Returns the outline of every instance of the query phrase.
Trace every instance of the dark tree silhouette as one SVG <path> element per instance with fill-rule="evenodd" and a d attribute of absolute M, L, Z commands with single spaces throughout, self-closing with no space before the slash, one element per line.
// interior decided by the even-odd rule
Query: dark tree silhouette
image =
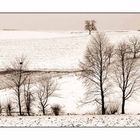
<path fill-rule="evenodd" d="M 6 76 L 7 81 L 6 82 L 7 86 L 12 89 L 13 89 L 15 94 L 17 98 L 18 106 L 19 110 L 19 114 L 22 115 L 22 98 L 21 100 L 22 96 L 22 87 L 24 83 L 27 79 L 30 74 L 31 73 L 26 72 L 27 70 L 27 63 L 25 57 L 21 56 L 23 57 L 20 57 L 16 58 L 6 70 L 9 73 Z"/>
<path fill-rule="evenodd" d="M 124 42 L 119 44 L 117 49 L 116 50 L 116 61 L 114 69 L 115 74 L 116 78 L 116 83 L 117 81 L 118 86 L 121 90 L 122 94 L 122 109 L 121 113 L 124 114 L 125 114 L 125 104 L 126 100 L 127 100 L 132 97 L 133 94 L 136 93 L 138 87 L 138 83 L 139 77 L 137 66 L 137 59 L 132 58 L 131 56 L 130 49 L 126 43 Z"/>
<path fill-rule="evenodd" d="M 83 72 L 82 72 L 81 76 L 84 80 L 85 85 L 88 87 L 88 91 L 86 95 L 86 100 L 88 100 L 84 103 L 88 103 L 95 102 L 101 105 L 102 114 L 105 114 L 105 95 L 107 94 L 107 90 L 109 85 L 108 82 L 108 70 L 110 65 L 110 61 L 112 54 L 113 51 L 110 51 L 110 47 L 112 46 L 109 42 L 105 34 L 101 33 L 96 33 L 96 36 L 93 36 L 90 43 L 87 48 L 84 62 L 80 64 L 80 68 L 81 67 Z M 92 96 L 93 94 L 93 98 Z"/>
<path fill-rule="evenodd" d="M 57 89 L 57 84 L 55 80 L 53 78 L 51 74 L 49 74 L 45 76 L 40 79 L 38 84 L 37 87 L 37 92 L 40 106 L 39 104 L 39 107 L 41 110 L 44 116 L 45 114 L 46 116 L 46 109 L 48 105 L 48 100 L 50 96 L 55 96 L 54 94 Z"/>
<path fill-rule="evenodd" d="M 34 103 L 35 99 L 32 92 L 31 85 L 31 77 L 27 77 L 29 78 L 24 82 L 24 96 L 25 108 L 27 112 L 28 116 L 30 116 L 32 111 L 33 101 Z"/>

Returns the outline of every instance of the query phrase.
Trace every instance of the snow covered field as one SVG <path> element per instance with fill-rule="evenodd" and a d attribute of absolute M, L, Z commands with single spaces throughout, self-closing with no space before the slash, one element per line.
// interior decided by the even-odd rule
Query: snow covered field
<path fill-rule="evenodd" d="M 54 69 L 61 70 L 65 69 L 69 70 L 74 69 L 78 69 L 79 67 L 79 61 L 82 61 L 87 45 L 90 39 L 90 37 L 87 33 L 83 32 L 55 32 L 23 31 L 0 31 L 0 69 L 4 68 L 9 64 L 9 60 L 11 61 L 17 56 L 25 55 L 28 59 L 30 63 L 29 64 L 29 68 L 32 69 L 50 70 Z M 121 40 L 126 39 L 131 36 L 136 35 L 140 36 L 140 32 L 138 31 L 113 31 L 105 32 L 110 39 L 114 44 L 115 44 Z"/>
<path fill-rule="evenodd" d="M 34 116 L 28 117 L 30 116 L 18 117 L 5 117 L 1 116 L 0 119 L 0 127 L 140 127 L 140 115 L 70 115 L 68 116 Z"/>

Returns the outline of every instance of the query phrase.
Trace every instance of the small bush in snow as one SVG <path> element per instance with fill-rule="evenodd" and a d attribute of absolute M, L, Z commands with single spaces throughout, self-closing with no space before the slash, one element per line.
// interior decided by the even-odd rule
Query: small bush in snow
<path fill-rule="evenodd" d="M 51 108 L 55 116 L 58 116 L 60 113 L 62 109 L 62 107 L 60 105 L 56 104 L 57 105 L 53 105 Z"/>
<path fill-rule="evenodd" d="M 109 115 L 113 114 L 111 115 L 116 114 L 120 113 L 119 112 L 120 107 L 119 109 L 120 105 L 119 102 L 115 101 L 110 101 L 105 107 L 105 114 Z M 97 106 L 97 107 L 96 111 L 98 115 L 101 115 L 102 113 L 100 106 Z"/>
<path fill-rule="evenodd" d="M 119 103 L 117 102 L 110 102 L 106 109 L 106 114 L 114 114 L 119 113 Z"/>
<path fill-rule="evenodd" d="M 2 105 L 0 102 L 0 115 L 1 115 L 3 110 Z"/>
<path fill-rule="evenodd" d="M 5 108 L 7 116 L 12 116 L 12 110 L 13 110 L 11 102 L 10 102 L 6 104 Z"/>

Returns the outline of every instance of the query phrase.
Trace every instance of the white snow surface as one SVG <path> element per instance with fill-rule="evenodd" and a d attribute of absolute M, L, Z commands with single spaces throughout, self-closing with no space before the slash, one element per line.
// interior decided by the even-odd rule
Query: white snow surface
<path fill-rule="evenodd" d="M 87 32 L 76 32 L 72 31 L 66 32 L 67 31 L 60 32 L 56 32 L 34 31 L 0 31 L 0 69 L 3 69 L 10 63 L 8 62 L 14 60 L 16 56 L 17 57 L 23 55 L 27 57 L 30 63 L 29 64 L 29 69 L 60 69 L 58 70 L 67 69 L 78 69 L 79 67 L 79 62 L 83 60 L 84 54 L 88 43 L 90 39 L 90 37 Z M 106 34 L 109 38 L 111 42 L 115 44 L 123 40 L 128 38 L 126 37 L 134 36 L 132 35 L 140 36 L 140 32 L 138 31 L 107 31 Z"/>
<path fill-rule="evenodd" d="M 140 116 L 138 115 L 69 115 L 65 116 L 34 116 L 14 117 L 5 117 L 1 116 L 0 119 L 0 127 L 140 127 Z"/>

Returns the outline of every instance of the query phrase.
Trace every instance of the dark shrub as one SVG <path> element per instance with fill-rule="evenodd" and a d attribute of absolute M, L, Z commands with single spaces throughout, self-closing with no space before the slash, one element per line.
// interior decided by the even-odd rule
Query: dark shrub
<path fill-rule="evenodd" d="M 107 105 L 106 114 L 114 114 L 119 113 L 119 103 L 117 102 L 110 102 L 108 106 Z"/>
<path fill-rule="evenodd" d="M 11 102 L 8 102 L 5 107 L 6 112 L 7 116 L 12 116 L 12 110 L 13 110 Z"/>
<path fill-rule="evenodd" d="M 58 116 L 60 114 L 62 107 L 60 105 L 56 104 L 57 105 L 53 105 L 51 108 L 55 116 Z"/>
<path fill-rule="evenodd" d="M 3 110 L 2 105 L 0 102 L 0 115 L 1 115 Z"/>

